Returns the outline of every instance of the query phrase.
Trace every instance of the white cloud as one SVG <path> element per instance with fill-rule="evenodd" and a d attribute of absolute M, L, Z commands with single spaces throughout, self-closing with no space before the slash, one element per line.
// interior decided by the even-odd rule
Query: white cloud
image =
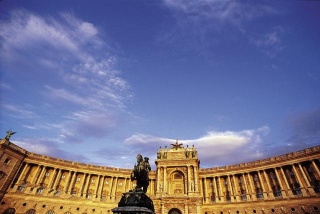
<path fill-rule="evenodd" d="M 222 164 L 230 164 L 254 160 L 259 159 L 264 157 L 264 153 L 258 149 L 263 143 L 263 136 L 267 135 L 269 131 L 269 127 L 265 126 L 254 130 L 232 131 L 216 132 L 218 131 L 209 131 L 203 136 L 196 139 L 188 140 L 179 140 L 179 142 L 189 146 L 194 145 L 197 149 L 202 164 L 207 167 L 213 164 L 217 165 Z M 151 151 L 159 148 L 159 146 L 167 145 L 169 146 L 177 140 L 141 134 L 135 134 L 125 140 L 125 144 L 136 147 L 140 145 L 142 151 Z"/>

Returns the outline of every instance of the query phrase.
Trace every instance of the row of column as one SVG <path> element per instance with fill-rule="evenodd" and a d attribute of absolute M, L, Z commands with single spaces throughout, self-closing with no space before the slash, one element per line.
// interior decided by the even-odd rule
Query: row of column
<path fill-rule="evenodd" d="M 300 163 L 285 166 L 272 168 L 273 169 L 267 169 L 250 172 L 240 173 L 229 175 L 223 175 L 203 178 L 201 184 L 203 187 L 203 193 L 204 203 L 208 203 L 212 202 L 209 196 L 213 196 L 216 203 L 228 201 L 227 197 L 229 196 L 230 202 L 236 202 L 244 200 L 257 200 L 257 196 L 258 194 L 257 189 L 261 189 L 261 197 L 262 199 L 278 197 L 275 195 L 275 188 L 278 184 L 280 193 L 279 197 L 286 198 L 291 197 L 295 197 L 291 185 L 295 182 L 291 180 L 296 178 L 296 182 L 298 182 L 302 196 L 306 197 L 315 195 L 314 187 L 311 186 L 309 176 L 305 171 Z M 320 172 L 318 166 L 313 159 L 311 162 L 315 175 L 320 179 Z M 283 168 L 290 167 L 294 175 L 293 178 L 286 176 Z M 245 192 L 245 197 L 241 198 L 242 192 Z M 210 182 L 210 187 L 208 187 L 208 179 Z M 274 172 L 274 176 L 272 179 L 272 174 Z"/>
<path fill-rule="evenodd" d="M 133 184 L 129 178 L 106 175 L 97 174 L 81 172 L 69 170 L 55 168 L 39 165 L 32 164 L 25 162 L 24 167 L 20 170 L 19 175 L 15 181 L 13 186 L 12 191 L 16 191 L 22 187 L 26 189 L 23 191 L 30 191 L 34 194 L 39 193 L 54 194 L 59 192 L 63 194 L 71 194 L 80 197 L 86 198 L 101 199 L 102 197 L 106 197 L 106 199 L 115 199 L 119 186 L 121 186 L 121 192 L 125 192 L 132 188 Z"/>
<path fill-rule="evenodd" d="M 185 186 L 184 190 L 186 194 L 190 193 L 191 192 L 199 192 L 198 183 L 199 185 L 198 175 L 198 171 L 197 167 L 190 165 L 187 166 L 187 175 L 184 175 L 184 186 Z M 159 167 L 157 170 L 157 175 L 156 180 L 158 181 L 157 184 L 156 189 L 157 193 L 162 194 L 168 194 L 169 192 L 169 184 L 168 182 L 170 179 L 167 174 L 167 168 L 168 167 L 164 166 L 163 167 Z"/>

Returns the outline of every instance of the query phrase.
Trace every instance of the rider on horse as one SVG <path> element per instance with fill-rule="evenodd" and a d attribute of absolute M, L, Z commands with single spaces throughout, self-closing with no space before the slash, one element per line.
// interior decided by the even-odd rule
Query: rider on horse
<path fill-rule="evenodd" d="M 137 164 L 135 165 L 133 170 L 131 174 L 131 179 L 132 181 L 135 180 L 137 181 L 136 188 L 134 189 L 139 190 L 141 190 L 141 187 L 144 193 L 148 192 L 147 191 L 147 187 L 149 186 L 149 180 L 148 173 L 151 169 L 148 159 L 150 158 L 146 157 L 145 156 L 144 161 L 142 155 L 138 154 L 137 157 Z"/>

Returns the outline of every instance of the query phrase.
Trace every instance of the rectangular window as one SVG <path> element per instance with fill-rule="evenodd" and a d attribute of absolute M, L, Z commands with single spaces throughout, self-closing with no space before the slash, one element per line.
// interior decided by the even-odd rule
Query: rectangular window
<path fill-rule="evenodd" d="M 6 174 L 2 171 L 0 171 L 0 179 L 4 177 Z"/>
<path fill-rule="evenodd" d="M 10 158 L 6 158 L 4 162 L 5 165 L 8 165 L 10 163 L 11 159 Z"/>

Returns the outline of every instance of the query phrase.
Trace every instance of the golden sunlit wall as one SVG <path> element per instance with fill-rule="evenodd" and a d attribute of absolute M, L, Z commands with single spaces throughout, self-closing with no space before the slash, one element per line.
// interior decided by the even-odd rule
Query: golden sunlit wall
<path fill-rule="evenodd" d="M 157 151 L 156 170 L 149 172 L 150 182 L 147 193 L 153 201 L 156 213 L 199 213 L 207 214 L 217 213 L 221 214 L 226 213 L 320 213 L 320 173 L 319 168 L 320 150 L 319 146 L 288 154 L 257 161 L 227 166 L 201 169 L 196 148 L 185 148 L 179 144 Z M 47 214 L 60 213 L 73 214 L 96 213 L 112 213 L 111 209 L 116 207 L 123 193 L 133 189 L 136 184 L 130 180 L 131 170 L 78 163 L 32 153 L 25 150 L 6 140 L 0 140 L 0 213 L 43 213 Z"/>

